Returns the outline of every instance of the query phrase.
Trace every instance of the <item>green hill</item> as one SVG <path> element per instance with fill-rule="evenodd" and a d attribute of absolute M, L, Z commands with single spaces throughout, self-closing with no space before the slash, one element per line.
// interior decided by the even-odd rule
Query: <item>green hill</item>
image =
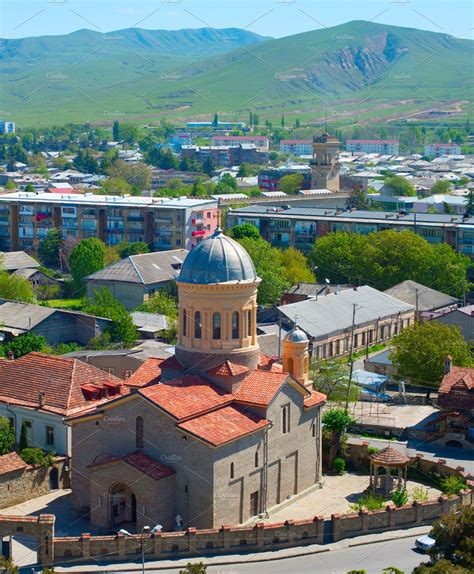
<path fill-rule="evenodd" d="M 181 120 L 197 116 L 208 117 L 216 111 L 245 116 L 250 110 L 260 112 L 262 117 L 277 119 L 282 112 L 308 120 L 316 118 L 325 110 L 342 120 L 388 118 L 471 99 L 473 63 L 473 42 L 438 33 L 360 21 L 354 21 L 339 26 L 299 34 L 279 39 L 269 39 L 237 29 L 211 30 L 152 31 L 132 29 L 105 34 L 82 30 L 69 35 L 4 41 L 4 48 L 0 62 L 2 105 L 18 123 L 28 125 L 74 121 L 109 122 L 117 118 L 153 121 L 164 116 Z"/>

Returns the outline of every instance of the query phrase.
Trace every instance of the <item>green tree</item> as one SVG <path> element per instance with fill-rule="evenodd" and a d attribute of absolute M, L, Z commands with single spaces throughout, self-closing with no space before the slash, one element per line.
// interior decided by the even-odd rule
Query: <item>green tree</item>
<path fill-rule="evenodd" d="M 152 177 L 152 172 L 149 166 L 142 163 L 131 164 L 124 161 L 116 161 L 107 171 L 111 178 L 118 178 L 126 181 L 131 187 L 134 194 L 139 195 L 140 192 L 151 187 Z"/>
<path fill-rule="evenodd" d="M 26 421 L 23 420 L 21 427 L 20 435 L 19 448 L 20 452 L 27 448 L 28 448 L 28 432 L 26 424 Z"/>
<path fill-rule="evenodd" d="M 311 368 L 311 378 L 313 379 L 315 389 L 326 395 L 329 401 L 336 402 L 345 402 L 348 394 L 349 368 L 346 359 L 336 359 L 334 360 L 320 360 Z M 356 385 L 351 385 L 349 396 L 349 400 L 352 401 L 359 399 L 359 392 Z"/>
<path fill-rule="evenodd" d="M 239 240 L 245 238 L 260 239 L 260 235 L 259 231 L 256 226 L 249 223 L 243 223 L 245 224 L 236 225 L 231 228 L 230 234 L 234 239 Z"/>
<path fill-rule="evenodd" d="M 314 283 L 316 279 L 313 273 L 308 266 L 308 263 L 306 258 L 302 252 L 292 247 L 290 247 L 282 252 L 282 264 L 284 268 L 284 275 L 288 282 L 292 285 L 299 283 Z"/>
<path fill-rule="evenodd" d="M 12 558 L 7 558 L 3 556 L 0 556 L 0 572 L 3 574 L 19 574 L 20 570 L 18 566 L 15 565 Z M 44 568 L 43 571 L 44 573 Z"/>
<path fill-rule="evenodd" d="M 251 176 L 251 171 L 247 163 L 242 163 L 239 167 L 237 174 L 237 177 L 247 177 Z"/>
<path fill-rule="evenodd" d="M 363 190 L 358 188 L 351 189 L 351 191 L 346 201 L 346 209 L 353 209 L 364 210 L 368 208 L 368 203 L 366 195 Z"/>
<path fill-rule="evenodd" d="M 132 188 L 130 184 L 124 179 L 120 177 L 111 177 L 107 179 L 100 182 L 100 186 L 104 194 L 109 195 L 126 195 L 132 193 Z"/>
<path fill-rule="evenodd" d="M 25 192 L 30 193 L 34 193 L 35 190 L 34 189 L 33 185 L 29 184 L 27 184 L 24 189 Z"/>
<path fill-rule="evenodd" d="M 347 430 L 348 427 L 356 422 L 350 413 L 346 410 L 342 408 L 332 408 L 324 413 L 322 420 L 324 427 L 324 429 L 331 433 L 331 443 L 329 453 L 329 460 L 328 460 L 330 468 L 332 468 L 332 464 L 339 451 L 341 440 L 343 435 Z"/>
<path fill-rule="evenodd" d="M 474 190 L 470 189 L 466 197 L 465 203 L 466 205 L 466 212 L 464 213 L 470 217 L 474 215 Z"/>
<path fill-rule="evenodd" d="M 451 192 L 453 187 L 450 181 L 440 179 L 436 182 L 434 184 L 431 188 L 430 192 L 434 195 L 434 194 L 449 195 Z"/>
<path fill-rule="evenodd" d="M 121 123 L 119 132 L 120 136 L 120 139 L 124 141 L 128 144 L 131 145 L 137 142 L 139 138 L 139 134 L 140 132 L 139 128 L 135 125 L 130 123 Z"/>
<path fill-rule="evenodd" d="M 4 351 L 7 356 L 11 351 L 16 359 L 31 352 L 39 352 L 43 351 L 46 345 L 46 340 L 44 336 L 37 335 L 31 332 L 27 332 L 18 336 L 15 339 L 4 345 Z"/>
<path fill-rule="evenodd" d="M 421 323 L 417 323 L 403 330 L 393 341 L 393 349 L 390 354 L 391 360 L 397 368 L 400 376 L 409 378 L 414 383 L 437 389 L 443 377 L 445 359 L 448 355 L 452 357 L 454 365 L 465 366 L 472 366 L 472 360 L 469 346 L 464 340 L 459 328 L 431 321 Z"/>
<path fill-rule="evenodd" d="M 117 142 L 120 141 L 120 126 L 118 121 L 114 121 L 113 126 L 112 133 L 113 141 Z"/>
<path fill-rule="evenodd" d="M 213 177 L 214 173 L 214 168 L 215 170 L 214 164 L 211 157 L 207 157 L 204 162 L 202 166 L 203 171 L 210 177 Z"/>
<path fill-rule="evenodd" d="M 71 272 L 75 286 L 78 292 L 83 292 L 85 287 L 84 279 L 89 275 L 103 268 L 105 263 L 105 245 L 101 240 L 95 237 L 91 237 L 80 241 L 73 249 L 70 256 L 69 261 Z"/>
<path fill-rule="evenodd" d="M 285 193 L 293 195 L 297 193 L 298 191 L 302 189 L 304 178 L 303 174 L 290 174 L 282 177 L 279 181 L 278 187 Z"/>
<path fill-rule="evenodd" d="M 45 266 L 55 268 L 59 267 L 60 263 L 59 256 L 60 258 L 60 251 L 63 245 L 63 241 L 60 230 L 56 228 L 53 228 L 48 230 L 47 234 L 41 241 L 38 248 L 38 254 L 41 261 Z"/>
<path fill-rule="evenodd" d="M 97 160 L 89 149 L 81 149 L 75 158 L 73 162 L 73 167 L 81 172 L 86 173 L 95 174 L 99 172 L 99 165 Z"/>
<path fill-rule="evenodd" d="M 157 313 L 175 319 L 178 315 L 178 310 L 176 300 L 168 293 L 163 289 L 157 291 L 145 302 L 136 309 L 140 311 L 152 313 Z"/>
<path fill-rule="evenodd" d="M 25 278 L 14 275 L 10 275 L 5 271 L 0 271 L 0 298 L 29 303 L 35 303 L 35 297 L 31 283 Z"/>
<path fill-rule="evenodd" d="M 229 174 L 230 173 L 225 173 L 219 180 L 216 189 L 216 193 L 235 193 L 237 190 L 237 184 L 236 179 Z"/>
<path fill-rule="evenodd" d="M 384 181 L 387 186 L 391 188 L 392 192 L 395 196 L 416 196 L 416 192 L 415 188 L 405 177 L 397 175 L 393 175 L 386 177 Z"/>
<path fill-rule="evenodd" d="M 7 454 L 12 451 L 15 443 L 15 433 L 10 422 L 6 418 L 0 417 L 0 456 Z"/>
<path fill-rule="evenodd" d="M 149 247 L 147 243 L 143 242 L 137 242 L 131 243 L 121 242 L 117 247 L 120 258 L 124 258 L 128 257 L 132 255 L 143 254 L 149 253 Z"/>
<path fill-rule="evenodd" d="M 213 122 L 212 123 L 213 127 L 217 127 L 219 123 L 219 120 L 218 115 L 219 114 L 215 113 L 213 118 Z"/>
<path fill-rule="evenodd" d="M 467 574 L 474 571 L 474 506 L 468 505 L 461 507 L 458 511 L 444 515 L 434 523 L 430 536 L 435 540 L 435 546 L 429 551 L 430 558 L 429 562 L 420 564 L 413 570 L 413 574 Z"/>
<path fill-rule="evenodd" d="M 107 318 L 112 321 L 112 325 L 107 331 L 112 342 L 119 343 L 127 349 L 134 344 L 137 338 L 137 331 L 130 314 L 124 306 L 112 296 L 112 295 L 107 289 L 103 288 L 100 290 L 95 290 L 93 299 L 86 308 L 85 311 L 99 317 Z"/>
<path fill-rule="evenodd" d="M 197 563 L 188 563 L 185 568 L 184 570 L 180 570 L 179 574 L 206 574 L 207 571 L 207 567 L 204 563 L 201 562 Z"/>

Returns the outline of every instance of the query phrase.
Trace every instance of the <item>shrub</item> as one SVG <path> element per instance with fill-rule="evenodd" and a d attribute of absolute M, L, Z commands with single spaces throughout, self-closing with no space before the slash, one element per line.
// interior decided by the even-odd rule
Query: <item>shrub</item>
<path fill-rule="evenodd" d="M 39 448 L 23 448 L 20 453 L 21 458 L 28 464 L 33 465 L 41 465 L 46 467 L 51 466 L 53 462 L 56 455 L 55 452 L 46 452 Z"/>
<path fill-rule="evenodd" d="M 346 465 L 344 460 L 340 458 L 335 458 L 333 461 L 332 467 L 335 472 L 342 475 L 345 471 Z"/>
<path fill-rule="evenodd" d="M 392 493 L 392 500 L 394 504 L 398 507 L 404 506 L 408 501 L 408 495 L 405 489 L 400 489 Z"/>
<path fill-rule="evenodd" d="M 378 453 L 380 449 L 376 447 L 372 446 L 369 446 L 368 449 L 368 454 L 369 456 Z"/>
<path fill-rule="evenodd" d="M 351 509 L 358 512 L 364 508 L 369 511 L 374 510 L 382 509 L 384 506 L 386 501 L 383 497 L 370 493 L 369 494 L 365 494 L 358 499 L 357 502 L 351 505 Z"/>
<path fill-rule="evenodd" d="M 413 502 L 423 502 L 428 500 L 428 490 L 425 488 L 421 486 L 416 486 L 418 487 L 415 487 L 411 495 Z"/>
<path fill-rule="evenodd" d="M 441 479 L 441 488 L 444 494 L 451 495 L 457 494 L 466 487 L 466 482 L 462 478 L 452 475 L 454 476 L 448 476 Z"/>

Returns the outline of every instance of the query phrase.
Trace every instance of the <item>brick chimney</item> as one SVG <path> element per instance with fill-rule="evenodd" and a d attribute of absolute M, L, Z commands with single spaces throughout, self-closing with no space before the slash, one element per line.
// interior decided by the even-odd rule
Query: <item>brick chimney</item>
<path fill-rule="evenodd" d="M 8 360 L 12 360 L 13 361 L 15 357 L 14 356 L 14 352 L 12 351 L 8 351 L 7 357 L 8 355 Z"/>
<path fill-rule="evenodd" d="M 45 393 L 46 392 L 42 391 L 40 393 L 39 391 L 38 400 L 39 406 L 40 408 L 44 407 L 45 403 Z"/>
<path fill-rule="evenodd" d="M 452 357 L 448 355 L 448 356 L 445 357 L 444 364 L 444 373 L 445 375 L 450 373 L 452 368 Z"/>

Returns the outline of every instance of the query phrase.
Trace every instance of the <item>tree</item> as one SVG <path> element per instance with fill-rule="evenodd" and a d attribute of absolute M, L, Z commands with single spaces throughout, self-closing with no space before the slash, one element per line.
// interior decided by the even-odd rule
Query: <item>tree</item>
<path fill-rule="evenodd" d="M 207 157 L 204 162 L 202 166 L 203 171 L 210 177 L 213 177 L 214 173 L 214 164 L 211 157 Z"/>
<path fill-rule="evenodd" d="M 281 115 L 281 119 L 280 124 L 281 122 L 281 127 L 284 128 L 285 126 L 285 117 L 283 112 Z"/>
<path fill-rule="evenodd" d="M 226 173 L 220 178 L 216 188 L 216 193 L 233 193 L 237 191 L 237 184 L 236 179 L 229 174 L 230 173 Z"/>
<path fill-rule="evenodd" d="M 312 271 L 309 269 L 307 260 L 302 252 L 292 247 L 290 247 L 282 252 L 282 264 L 284 268 L 284 275 L 290 284 L 290 285 L 294 285 L 298 283 L 314 283 L 316 279 Z"/>
<path fill-rule="evenodd" d="M 99 165 L 96 159 L 92 154 L 91 150 L 87 149 L 81 149 L 75 158 L 73 162 L 74 168 L 84 173 L 96 174 L 99 170 Z"/>
<path fill-rule="evenodd" d="M 20 452 L 27 448 L 28 448 L 28 431 L 25 420 L 23 420 L 21 427 L 19 446 L 19 448 Z"/>
<path fill-rule="evenodd" d="M 7 454 L 12 451 L 15 443 L 15 434 L 14 429 L 10 423 L 6 418 L 0 417 L 0 456 Z"/>
<path fill-rule="evenodd" d="M 299 118 L 296 118 L 295 121 L 294 125 L 295 129 L 299 129 L 301 127 L 301 123 Z"/>
<path fill-rule="evenodd" d="M 152 172 L 149 166 L 142 163 L 131 164 L 123 161 L 117 161 L 107 170 L 110 177 L 123 179 L 131 186 L 134 194 L 139 195 L 140 192 L 151 187 L 152 177 Z"/>
<path fill-rule="evenodd" d="M 24 189 L 25 192 L 30 193 L 34 193 L 35 190 L 34 189 L 33 185 L 29 184 L 27 184 Z"/>
<path fill-rule="evenodd" d="M 348 411 L 342 408 L 333 408 L 333 409 L 326 411 L 323 416 L 322 421 L 325 430 L 329 431 L 331 434 L 331 443 L 329 453 L 329 460 L 328 460 L 330 468 L 332 468 L 332 463 L 334 459 L 338 454 L 342 437 L 350 425 L 355 423 L 356 421 Z"/>
<path fill-rule="evenodd" d="M 368 208 L 368 204 L 366 195 L 362 189 L 357 188 L 353 188 L 350 193 L 346 201 L 346 209 L 358 209 L 363 210 Z"/>
<path fill-rule="evenodd" d="M 470 505 L 460 507 L 459 511 L 443 515 L 440 520 L 435 522 L 429 536 L 435 540 L 435 545 L 430 551 L 430 561 L 419 565 L 413 570 L 413 574 L 466 574 L 474 571 L 474 507 Z"/>
<path fill-rule="evenodd" d="M 132 255 L 143 254 L 149 253 L 149 247 L 147 243 L 143 242 L 137 242 L 131 243 L 121 242 L 117 247 L 120 258 L 124 258 L 128 257 Z"/>
<path fill-rule="evenodd" d="M 7 558 L 3 556 L 0 556 L 0 572 L 3 574 L 19 574 L 20 570 L 18 566 L 15 565 L 12 558 Z M 44 573 L 45 569 L 43 569 Z"/>
<path fill-rule="evenodd" d="M 45 266 L 55 268 L 59 267 L 60 263 L 59 256 L 60 258 L 60 251 L 63 245 L 63 241 L 60 230 L 56 228 L 53 228 L 48 230 L 47 234 L 41 241 L 38 248 L 38 254 L 41 261 Z"/>
<path fill-rule="evenodd" d="M 302 188 L 304 177 L 302 174 L 290 174 L 282 177 L 279 181 L 279 186 L 281 190 L 285 193 L 290 194 L 295 194 Z"/>
<path fill-rule="evenodd" d="M 112 133 L 113 141 L 117 142 L 120 141 L 120 126 L 118 121 L 114 121 L 113 126 Z"/>
<path fill-rule="evenodd" d="M 466 197 L 466 202 L 465 200 L 466 206 L 466 215 L 470 216 L 474 216 L 474 190 L 470 189 Z"/>
<path fill-rule="evenodd" d="M 400 376 L 409 378 L 415 384 L 425 385 L 437 389 L 444 375 L 444 364 L 446 356 L 451 356 L 454 365 L 463 366 L 472 366 L 472 361 L 469 344 L 465 342 L 460 330 L 454 326 L 450 326 L 432 321 L 417 323 L 403 330 L 393 341 L 393 349 L 390 354 L 391 360 L 397 368 Z"/>
<path fill-rule="evenodd" d="M 69 263 L 74 283 L 78 292 L 83 292 L 85 286 L 84 281 L 85 277 L 103 268 L 105 263 L 105 245 L 101 240 L 95 237 L 91 237 L 80 241 L 73 249 L 69 259 Z"/>
<path fill-rule="evenodd" d="M 121 123 L 119 131 L 120 139 L 131 145 L 138 141 L 139 135 L 139 129 L 136 125 L 129 123 Z"/>
<path fill-rule="evenodd" d="M 0 298 L 29 303 L 35 303 L 35 297 L 31 283 L 26 279 L 22 277 L 14 275 L 10 275 L 5 271 L 0 271 Z"/>
<path fill-rule="evenodd" d="M 448 195 L 451 193 L 452 189 L 452 184 L 448 180 L 441 180 L 441 179 L 434 183 L 434 184 L 431 188 L 430 192 L 434 195 L 435 194 Z"/>
<path fill-rule="evenodd" d="M 177 318 L 178 314 L 178 309 L 176 301 L 169 293 L 163 289 L 157 291 L 145 302 L 136 309 L 140 311 L 152 313 L 157 313 L 173 319 Z"/>
<path fill-rule="evenodd" d="M 237 174 L 237 177 L 248 177 L 251 175 L 251 171 L 248 165 L 249 164 L 247 164 L 243 162 L 239 167 Z"/>
<path fill-rule="evenodd" d="M 414 186 L 407 179 L 402 176 L 396 175 L 391 175 L 386 177 L 384 181 L 387 186 L 391 188 L 393 195 L 398 196 L 416 196 L 416 191 Z"/>
<path fill-rule="evenodd" d="M 230 236 L 237 240 L 245 238 L 260 239 L 260 235 L 259 231 L 256 226 L 249 223 L 243 223 L 245 224 L 237 225 L 233 226 L 230 231 Z"/>
<path fill-rule="evenodd" d="M 179 574 L 206 574 L 207 571 L 207 567 L 204 563 L 201 562 L 197 563 L 188 563 L 185 568 L 184 570 L 180 570 Z"/>
<path fill-rule="evenodd" d="M 31 352 L 42 352 L 46 345 L 46 340 L 44 336 L 36 335 L 31 332 L 27 332 L 18 336 L 15 339 L 4 345 L 4 350 L 6 355 L 8 355 L 11 351 L 16 359 Z"/>
<path fill-rule="evenodd" d="M 117 301 L 107 289 L 103 288 L 100 290 L 95 290 L 92 302 L 86 307 L 85 311 L 97 316 L 107 318 L 112 321 L 111 327 L 107 329 L 112 342 L 120 343 L 126 348 L 132 346 L 135 342 L 137 338 L 137 331 L 130 314 L 124 306 L 124 305 Z"/>
<path fill-rule="evenodd" d="M 218 115 L 219 114 L 215 113 L 213 118 L 213 122 L 212 123 L 213 127 L 217 127 L 219 123 Z"/>
<path fill-rule="evenodd" d="M 254 113 L 253 116 L 253 125 L 256 129 L 257 128 L 260 122 L 260 119 L 258 114 Z"/>
<path fill-rule="evenodd" d="M 314 388 L 326 395 L 328 400 L 334 402 L 346 402 L 348 391 L 349 373 L 348 364 L 345 359 L 336 359 L 334 360 L 321 360 L 316 363 L 311 370 L 311 376 L 314 381 Z M 351 401 L 357 400 L 359 393 L 356 385 L 351 385 L 349 396 Z"/>
<path fill-rule="evenodd" d="M 132 193 L 132 188 L 130 184 L 124 179 L 120 177 L 112 177 L 102 181 L 100 183 L 101 188 L 105 194 L 110 195 L 126 195 Z"/>

